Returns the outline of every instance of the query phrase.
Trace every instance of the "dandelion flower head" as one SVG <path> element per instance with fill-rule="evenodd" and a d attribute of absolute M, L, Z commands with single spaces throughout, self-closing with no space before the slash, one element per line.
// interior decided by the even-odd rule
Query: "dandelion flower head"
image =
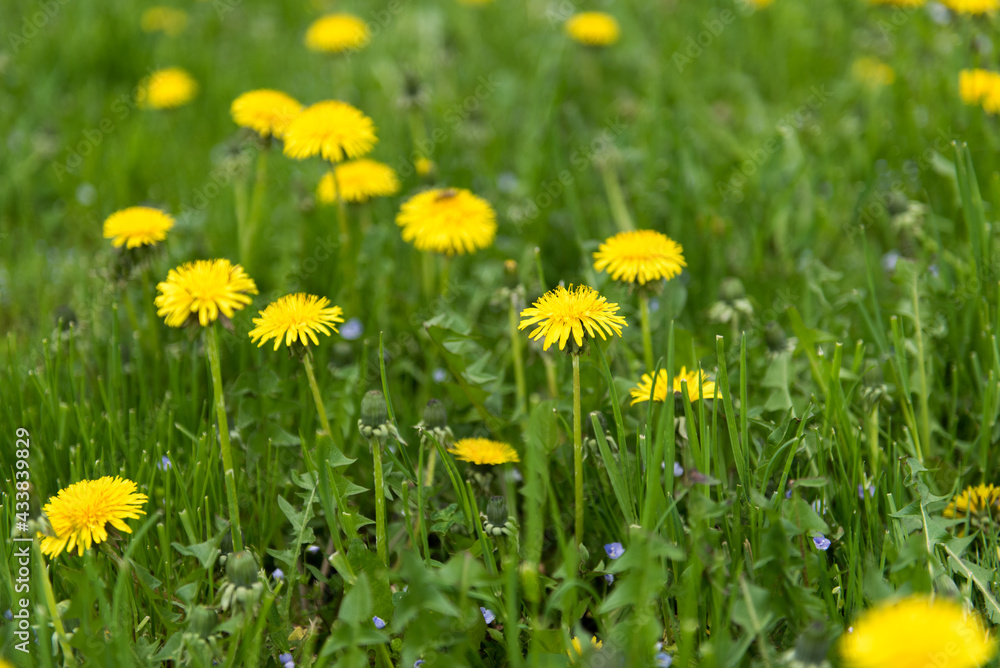
<path fill-rule="evenodd" d="M 146 245 L 154 245 L 166 238 L 166 234 L 174 225 L 174 218 L 157 208 L 138 206 L 124 209 L 114 213 L 105 220 L 103 228 L 103 237 L 111 240 L 114 247 L 120 247 L 133 248 Z"/>
<path fill-rule="evenodd" d="M 64 551 L 71 552 L 76 548 L 79 556 L 94 544 L 106 541 L 109 537 L 107 525 L 126 533 L 131 533 L 131 528 L 125 523 L 124 519 L 136 519 L 145 512 L 140 507 L 148 501 L 146 495 L 137 492 L 136 483 L 122 478 L 105 476 L 96 480 L 86 480 L 75 483 L 61 490 L 44 506 L 43 510 L 55 536 L 41 536 L 40 548 L 42 553 L 54 558 Z"/>
<path fill-rule="evenodd" d="M 418 250 L 436 252 L 450 255 L 470 253 L 488 247 L 493 243 L 497 229 L 496 214 L 489 202 L 464 189 L 447 188 L 428 190 L 415 195 L 403 204 L 396 218 L 396 223 L 401 227 L 403 240 L 412 243 Z"/>
<path fill-rule="evenodd" d="M 260 317 L 252 319 L 257 327 L 249 332 L 251 340 L 258 343 L 258 348 L 270 339 L 274 338 L 274 350 L 277 351 L 282 341 L 289 347 L 297 341 L 304 345 L 308 346 L 310 340 L 316 346 L 319 342 L 317 332 L 328 336 L 337 331 L 336 324 L 344 322 L 342 309 L 338 306 L 330 306 L 328 298 L 300 293 L 283 296 L 260 312 Z"/>
<path fill-rule="evenodd" d="M 170 270 L 166 280 L 157 285 L 158 296 L 154 300 L 158 316 L 164 317 L 167 325 L 173 327 L 182 327 L 196 315 L 200 326 L 206 326 L 217 319 L 220 312 L 229 319 L 236 311 L 242 309 L 252 301 L 251 294 L 257 294 L 258 290 L 254 282 L 240 265 L 234 265 L 227 259 L 192 261 Z"/>

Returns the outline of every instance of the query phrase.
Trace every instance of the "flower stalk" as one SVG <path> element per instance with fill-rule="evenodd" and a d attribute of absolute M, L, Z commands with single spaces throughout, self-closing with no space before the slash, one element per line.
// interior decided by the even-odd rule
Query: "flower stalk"
<path fill-rule="evenodd" d="M 214 324 L 207 328 L 207 349 L 213 384 L 215 409 L 218 423 L 224 475 L 224 484 L 227 496 L 230 526 L 235 551 L 241 551 L 243 547 L 233 462 L 231 451 L 229 430 L 223 391 L 217 326 Z"/>

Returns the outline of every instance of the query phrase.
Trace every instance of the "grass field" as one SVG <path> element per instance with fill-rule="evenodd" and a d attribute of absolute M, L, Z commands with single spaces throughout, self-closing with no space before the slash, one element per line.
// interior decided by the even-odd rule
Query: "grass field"
<path fill-rule="evenodd" d="M 178 4 L 185 14 L 158 20 L 133 1 L 17 0 L 0 4 L 0 331 L 2 513 L 0 665 L 29 666 L 839 666 L 908 668 L 997 666 L 991 633 L 1000 620 L 1000 490 L 993 489 L 1000 436 L 1000 262 L 994 230 L 1000 194 L 1000 84 L 989 80 L 972 105 L 959 73 L 996 63 L 997 18 L 920 3 L 617 0 L 282 2 L 219 0 Z M 363 203 L 320 201 L 316 188 L 330 167 L 319 157 L 297 160 L 232 119 L 232 101 L 252 89 L 281 89 L 303 104 L 345 101 L 372 119 L 378 140 L 368 155 L 398 174 L 398 192 Z M 497 228 L 475 253 L 418 251 L 395 222 L 402 205 L 426 188 L 464 188 L 490 203 Z M 257 286 L 250 304 L 205 325 L 168 326 L 154 301 L 173 267 L 214 257 L 240 264 Z M 63 538 L 42 510 L 65 487 L 107 475 L 135 482 L 142 510 L 89 549 L 42 553 L 47 541 Z M 529 339 L 521 312 L 558 285 L 589 285 L 617 306 L 628 326 L 562 349 Z M 683 246 L 684 272 L 639 288 L 595 268 L 594 254 L 611 235 L 634 229 L 655 229 Z M 250 340 L 261 311 L 281 296 L 300 292 L 321 296 L 343 309 L 343 323 L 307 349 Z M 159 208 L 176 220 L 163 241 L 127 253 L 102 234 L 108 216 L 133 205 Z M 351 12 L 364 22 L 370 42 L 335 55 L 306 48 L 309 24 L 328 12 Z M 173 109 L 151 109 L 143 78 L 169 66 L 184 68 L 198 84 L 194 98 Z M 596 9 L 616 18 L 621 36 L 606 47 L 580 45 L 563 28 L 572 15 Z M 516 460 L 493 466 L 467 463 L 451 451 L 464 438 L 490 439 L 513 447 Z M 885 633 L 863 611 L 929 596 L 935 604 Z M 971 612 L 957 632 L 935 619 L 949 604 Z M 954 501 L 969 486 L 982 504 Z M 632 390 L 658 369 L 657 387 Z"/>

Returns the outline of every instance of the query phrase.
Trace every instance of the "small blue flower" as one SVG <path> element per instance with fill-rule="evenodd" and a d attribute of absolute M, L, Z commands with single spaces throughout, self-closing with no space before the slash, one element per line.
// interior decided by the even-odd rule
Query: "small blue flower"
<path fill-rule="evenodd" d="M 272 572 L 272 577 L 276 580 L 280 580 L 284 579 L 284 575 L 283 571 L 279 568 L 277 568 Z"/>
<path fill-rule="evenodd" d="M 684 475 L 684 469 L 679 462 L 675 462 L 673 468 L 673 473 L 675 477 L 679 477 Z"/>
<path fill-rule="evenodd" d="M 495 613 L 487 608 L 481 606 L 480 609 L 485 621 L 486 625 L 492 624 L 496 618 Z"/>
<path fill-rule="evenodd" d="M 613 560 L 620 558 L 624 553 L 624 549 L 621 543 L 616 542 L 614 543 L 606 544 L 604 547 L 608 557 Z"/>
<path fill-rule="evenodd" d="M 4 612 L 3 616 L 4 616 L 5 620 L 9 621 L 13 620 L 13 618 L 12 611 L 9 609 Z"/>
<path fill-rule="evenodd" d="M 656 654 L 654 658 L 657 668 L 669 668 L 672 664 L 672 657 L 670 654 L 661 651 Z"/>
<path fill-rule="evenodd" d="M 169 470 L 172 466 L 170 459 L 165 455 L 161 457 L 161 461 L 156 464 L 156 466 L 159 470 L 164 471 Z"/>
<path fill-rule="evenodd" d="M 378 617 L 377 615 L 372 618 L 374 626 L 378 629 L 384 629 L 386 625 L 385 621 Z"/>
<path fill-rule="evenodd" d="M 340 335 L 346 340 L 351 341 L 359 339 L 364 334 L 364 327 L 361 321 L 357 317 L 352 317 L 345 322 L 340 328 Z"/>
<path fill-rule="evenodd" d="M 608 573 L 608 574 L 603 575 L 606 581 L 609 585 L 613 583 L 615 578 L 613 574 Z"/>
<path fill-rule="evenodd" d="M 786 499 L 790 499 L 792 495 L 792 489 L 791 491 L 790 489 L 786 491 L 785 497 Z"/>
<path fill-rule="evenodd" d="M 417 659 L 414 664 L 414 668 L 418 668 L 424 664 L 426 660 L 421 659 Z"/>
<path fill-rule="evenodd" d="M 863 484 L 858 484 L 858 493 L 859 499 L 864 499 L 865 495 L 865 489 Z M 875 493 L 875 487 L 872 483 L 867 489 L 868 494 L 870 498 L 873 498 Z"/>
<path fill-rule="evenodd" d="M 658 311 L 660 307 L 660 303 L 658 299 L 654 298 L 649 300 L 650 311 L 654 313 Z"/>
<path fill-rule="evenodd" d="M 284 668 L 295 668 L 295 664 L 291 653 L 284 653 L 279 655 L 278 660 L 279 664 Z"/>
<path fill-rule="evenodd" d="M 447 375 L 446 371 L 442 368 L 436 368 L 433 372 L 433 378 L 435 382 L 442 383 L 447 379 Z"/>
<path fill-rule="evenodd" d="M 824 551 L 828 550 L 831 545 L 831 541 L 824 536 L 820 535 L 813 538 L 813 541 L 817 549 Z"/>
<path fill-rule="evenodd" d="M 320 550 L 319 546 L 312 544 L 314 545 L 310 545 L 306 548 L 307 552 L 311 553 L 315 553 L 320 551 Z"/>

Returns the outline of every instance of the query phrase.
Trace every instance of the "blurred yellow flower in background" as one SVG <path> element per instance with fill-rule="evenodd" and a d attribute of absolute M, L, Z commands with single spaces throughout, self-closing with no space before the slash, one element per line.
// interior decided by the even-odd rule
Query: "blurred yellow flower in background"
<path fill-rule="evenodd" d="M 369 31 L 365 23 L 357 17 L 349 14 L 337 13 L 321 17 L 312 23 L 308 29 L 305 38 L 305 44 L 310 50 L 329 53 L 339 53 L 352 49 L 359 49 L 367 45 L 370 39 Z"/>
<path fill-rule="evenodd" d="M 150 207 L 139 206 L 127 208 L 112 214 L 105 220 L 103 228 L 103 237 L 109 239 L 113 239 L 113 246 L 117 248 L 124 245 L 128 248 L 133 248 L 145 245 L 153 245 L 166 238 L 166 233 L 174 226 L 174 218 L 161 210 Z"/>
<path fill-rule="evenodd" d="M 184 10 L 166 6 L 153 6 L 144 11 L 140 20 L 141 29 L 146 33 L 161 32 L 171 37 L 176 36 L 183 32 L 188 22 L 188 15 Z"/>
<path fill-rule="evenodd" d="M 895 80 L 895 72 L 892 67 L 876 58 L 865 56 L 855 60 L 852 66 L 852 75 L 854 79 L 866 86 L 873 89 L 891 85 Z"/>
<path fill-rule="evenodd" d="M 231 106 L 231 114 L 236 124 L 253 130 L 265 138 L 272 136 L 280 139 L 291 121 L 302 111 L 303 107 L 298 101 L 280 90 L 260 89 L 243 93 L 234 100 Z"/>
<path fill-rule="evenodd" d="M 155 71 L 148 76 L 141 80 L 137 88 L 137 103 L 140 108 L 157 109 L 168 109 L 180 107 L 191 101 L 197 93 L 198 85 L 191 75 L 181 68 L 174 67 Z"/>
<path fill-rule="evenodd" d="M 660 232 L 652 230 L 624 231 L 607 239 L 593 255 L 595 270 L 608 272 L 614 280 L 643 285 L 647 283 L 664 279 L 668 280 L 680 274 L 686 265 L 681 245 Z"/>
<path fill-rule="evenodd" d="M 308 107 L 292 120 L 286 128 L 283 135 L 285 155 L 295 159 L 305 159 L 318 155 L 330 162 L 336 163 L 348 158 L 357 158 L 366 155 L 378 141 L 373 120 L 348 103 L 330 100 L 317 103 Z"/>
<path fill-rule="evenodd" d="M 403 204 L 396 218 L 396 223 L 401 227 L 403 240 L 412 243 L 418 250 L 436 252 L 450 255 L 471 253 L 490 246 L 494 240 L 497 228 L 496 213 L 487 201 L 464 189 L 448 188 L 428 190 L 415 195 Z"/>
<path fill-rule="evenodd" d="M 495 465 L 520 462 L 519 455 L 513 447 L 508 444 L 482 438 L 465 438 L 457 441 L 447 450 L 458 459 L 478 465 Z"/>
<path fill-rule="evenodd" d="M 1000 8 L 1000 0 L 941 0 L 942 4 L 957 13 L 970 14 L 981 14 L 993 12 Z"/>
<path fill-rule="evenodd" d="M 399 192 L 400 185 L 397 175 L 389 165 L 370 159 L 359 159 L 336 164 L 333 169 L 322 177 L 317 189 L 317 197 L 321 204 L 334 204 L 337 200 L 337 189 L 342 200 L 346 202 L 365 202 L 372 198 L 390 196 Z"/>
<path fill-rule="evenodd" d="M 609 46 L 617 42 L 620 36 L 620 30 L 619 25 L 615 18 L 605 13 L 599 12 L 585 12 L 574 15 L 565 22 L 565 31 L 571 38 L 580 43 L 590 46 Z"/>

